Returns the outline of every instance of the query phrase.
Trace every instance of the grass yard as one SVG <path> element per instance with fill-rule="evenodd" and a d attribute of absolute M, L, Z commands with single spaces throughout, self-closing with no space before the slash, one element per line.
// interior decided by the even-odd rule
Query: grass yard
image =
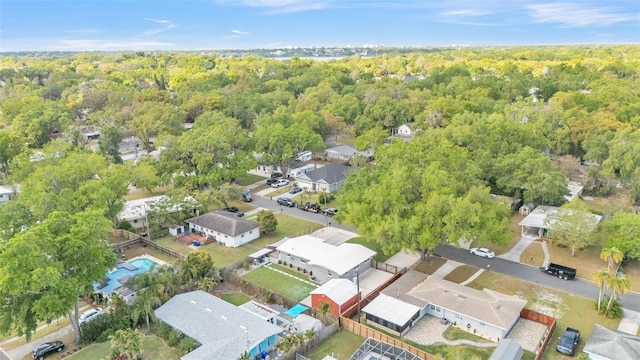
<path fill-rule="evenodd" d="M 491 347 L 489 348 L 482 348 L 467 346 L 436 345 L 431 346 L 418 346 L 422 349 L 427 352 L 436 356 L 440 356 L 444 359 L 468 359 L 472 358 L 483 359 L 488 359 L 496 348 Z"/>
<path fill-rule="evenodd" d="M 234 305 L 238 306 L 243 304 L 251 300 L 251 298 L 247 295 L 243 293 L 229 293 L 227 294 L 222 294 L 220 297 L 224 300 Z"/>
<path fill-rule="evenodd" d="M 516 243 L 520 240 L 521 236 L 521 226 L 517 224 L 526 216 L 520 214 L 516 212 L 511 216 L 509 228 L 512 232 L 512 237 L 503 245 L 496 244 L 487 242 L 480 244 L 473 244 L 472 247 L 485 247 L 490 249 L 494 251 L 496 255 L 500 255 L 506 253 L 514 247 Z"/>
<path fill-rule="evenodd" d="M 202 250 L 209 252 L 212 256 L 216 267 L 221 268 L 240 260 L 270 244 L 274 243 L 281 240 L 285 237 L 293 237 L 308 234 L 321 228 L 321 224 L 304 220 L 284 214 L 274 213 L 278 223 L 276 231 L 262 236 L 250 243 L 237 248 L 231 248 L 215 243 L 204 246 Z M 175 241 L 172 236 L 167 236 L 156 240 L 159 244 L 177 251 L 186 255 L 193 251 L 188 247 Z"/>
<path fill-rule="evenodd" d="M 447 260 L 443 258 L 436 256 L 431 256 L 428 261 L 423 261 L 417 264 L 414 268 L 414 270 L 428 274 L 432 274 L 440 268 Z"/>
<path fill-rule="evenodd" d="M 629 210 L 631 206 L 630 198 L 624 194 L 617 194 L 605 198 L 599 197 L 583 197 L 584 202 L 587 206 L 589 210 L 595 213 L 602 215 L 611 215 L 615 212 L 621 210 Z"/>
<path fill-rule="evenodd" d="M 155 336 L 145 336 L 142 345 L 142 353 L 139 357 L 140 360 L 154 360 L 158 359 L 169 360 L 179 360 L 181 356 L 178 350 L 167 346 L 163 340 Z M 105 342 L 92 345 L 82 350 L 67 358 L 69 360 L 86 360 L 107 359 L 111 354 L 112 349 L 109 342 Z"/>
<path fill-rule="evenodd" d="M 244 186 L 248 186 L 264 180 L 265 180 L 265 177 L 264 177 L 257 175 L 247 173 L 241 177 L 237 179 L 236 179 L 239 185 Z"/>
<path fill-rule="evenodd" d="M 568 326 L 579 329 L 582 333 L 582 339 L 588 339 L 595 323 L 611 328 L 617 328 L 620 319 L 609 319 L 597 313 L 594 305 L 595 299 L 588 299 L 547 288 L 508 276 L 491 272 L 485 272 L 472 282 L 469 286 L 478 289 L 489 288 L 510 295 L 516 295 L 528 300 L 527 308 L 556 317 L 558 319 L 556 331 L 545 353 L 544 359 L 557 359 L 559 355 L 555 351 L 560 333 Z M 587 341 L 581 341 L 577 350 L 579 354 Z"/>
<path fill-rule="evenodd" d="M 150 197 L 164 195 L 167 191 L 171 189 L 171 186 L 165 186 L 163 187 L 159 187 L 155 189 L 151 192 L 147 192 L 146 190 L 142 189 L 137 189 L 134 191 L 128 193 L 124 198 L 125 201 L 136 200 L 145 198 Z"/>
<path fill-rule="evenodd" d="M 444 279 L 449 281 L 454 282 L 459 284 L 468 279 L 477 272 L 479 268 L 469 265 L 461 265 L 445 276 Z"/>
<path fill-rule="evenodd" d="M 308 284 L 290 276 L 282 274 L 274 270 L 264 267 L 259 267 L 249 272 L 243 276 L 244 280 L 251 282 L 269 289 L 273 292 L 281 295 L 296 301 L 300 301 L 307 297 L 311 291 L 317 288 L 315 286 Z"/>
<path fill-rule="evenodd" d="M 381 262 L 383 262 L 395 254 L 384 254 L 381 245 L 373 240 L 369 240 L 362 236 L 360 236 L 348 240 L 347 243 L 358 244 L 364 246 L 377 253 L 374 259 Z"/>
<path fill-rule="evenodd" d="M 544 262 L 544 252 L 542 248 L 542 244 L 538 241 L 534 241 L 520 256 L 520 260 L 522 263 L 532 265 L 537 267 L 541 267 Z"/>
<path fill-rule="evenodd" d="M 444 338 L 450 340 L 454 340 L 465 339 L 480 343 L 491 343 L 492 341 L 463 330 L 455 326 L 449 326 L 443 334 Z"/>
<path fill-rule="evenodd" d="M 337 359 L 348 359 L 362 344 L 366 339 L 345 330 L 340 330 L 324 341 L 316 348 L 308 354 L 306 356 L 312 360 L 322 360 L 325 356 L 330 355 Z"/>

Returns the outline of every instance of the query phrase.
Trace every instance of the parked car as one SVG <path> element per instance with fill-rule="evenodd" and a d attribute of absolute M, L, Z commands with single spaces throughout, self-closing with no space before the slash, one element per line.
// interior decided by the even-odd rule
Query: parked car
<path fill-rule="evenodd" d="M 292 199 L 285 197 L 281 197 L 277 199 L 277 203 L 280 205 L 288 206 L 289 207 L 293 207 L 296 205 L 294 201 Z"/>
<path fill-rule="evenodd" d="M 270 185 L 274 183 L 283 176 L 282 173 L 277 172 L 270 174 L 270 178 L 267 179 L 267 184 Z"/>
<path fill-rule="evenodd" d="M 89 310 L 82 314 L 79 318 L 79 325 L 81 325 L 96 318 L 102 314 L 103 313 L 103 309 L 99 308 L 94 308 Z"/>
<path fill-rule="evenodd" d="M 236 207 L 225 207 L 224 210 L 229 212 L 236 213 L 240 210 Z"/>
<path fill-rule="evenodd" d="M 52 353 L 56 352 L 60 352 L 64 349 L 64 345 L 62 341 L 54 341 L 50 342 L 46 342 L 36 347 L 33 351 L 32 355 L 32 359 L 41 360 Z"/>
<path fill-rule="evenodd" d="M 252 197 L 250 193 L 249 192 L 245 190 L 244 192 L 243 190 L 243 201 L 246 202 L 250 202 L 252 201 Z"/>
<path fill-rule="evenodd" d="M 302 190 L 302 189 L 296 186 L 295 186 L 293 187 L 289 190 L 290 195 L 291 194 L 295 194 L 303 191 Z"/>
<path fill-rule="evenodd" d="M 559 342 L 556 348 L 556 351 L 567 355 L 573 355 L 578 344 L 580 339 L 581 334 L 579 330 L 569 327 L 567 327 L 565 331 L 561 337 L 560 336 Z"/>
<path fill-rule="evenodd" d="M 332 216 L 338 213 L 338 210 L 335 208 L 326 208 L 328 209 L 323 209 L 322 211 L 325 215 Z"/>
<path fill-rule="evenodd" d="M 471 254 L 486 258 L 493 258 L 495 257 L 495 253 L 491 250 L 486 248 L 471 248 L 470 251 Z"/>
<path fill-rule="evenodd" d="M 285 186 L 289 184 L 289 180 L 285 179 L 279 179 L 272 183 L 271 182 L 271 187 L 277 188 Z"/>

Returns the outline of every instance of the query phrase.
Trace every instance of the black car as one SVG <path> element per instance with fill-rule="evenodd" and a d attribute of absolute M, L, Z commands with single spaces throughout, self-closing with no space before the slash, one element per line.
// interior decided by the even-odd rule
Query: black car
<path fill-rule="evenodd" d="M 293 207 L 295 206 L 295 202 L 292 199 L 284 197 L 282 197 L 277 199 L 277 203 L 280 205 L 288 206 L 289 207 Z"/>
<path fill-rule="evenodd" d="M 44 343 L 35 348 L 33 351 L 32 359 L 42 360 L 48 355 L 54 352 L 61 352 L 64 348 L 64 344 L 60 341 L 55 341 L 51 342 Z"/>
<path fill-rule="evenodd" d="M 332 216 L 338 213 L 338 210 L 335 208 L 329 208 L 322 210 L 323 213 L 329 216 Z"/>
<path fill-rule="evenodd" d="M 239 209 L 236 207 L 225 207 L 224 210 L 229 212 L 236 213 L 237 213 Z"/>
<path fill-rule="evenodd" d="M 268 178 L 266 182 L 269 186 L 270 185 L 278 180 L 283 177 L 282 173 L 276 172 L 271 174 L 269 180 Z"/>

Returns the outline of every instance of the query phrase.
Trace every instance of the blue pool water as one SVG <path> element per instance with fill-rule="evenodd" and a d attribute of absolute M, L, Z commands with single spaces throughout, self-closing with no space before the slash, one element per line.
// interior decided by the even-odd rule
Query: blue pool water
<path fill-rule="evenodd" d="M 106 274 L 107 281 L 105 286 L 101 288 L 101 283 L 94 283 L 94 290 L 102 292 L 104 294 L 110 295 L 113 291 L 115 289 L 123 285 L 127 277 L 132 277 L 147 271 L 158 265 L 157 263 L 147 258 L 140 258 L 122 264 L 118 264 L 115 271 L 111 271 Z"/>
<path fill-rule="evenodd" d="M 309 308 L 305 306 L 300 304 L 296 304 L 296 305 L 284 312 L 283 314 L 285 314 L 291 317 L 291 318 L 295 318 L 300 314 L 307 310 Z"/>

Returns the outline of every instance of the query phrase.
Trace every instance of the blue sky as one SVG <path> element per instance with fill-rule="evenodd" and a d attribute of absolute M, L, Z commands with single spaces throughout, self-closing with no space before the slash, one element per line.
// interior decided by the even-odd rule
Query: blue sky
<path fill-rule="evenodd" d="M 0 51 L 29 51 L 158 50 L 241 49 L 295 46 L 352 46 L 375 45 L 398 46 L 446 46 L 454 44 L 483 45 L 557 44 L 593 44 L 640 43 L 640 0 L 571 0 L 567 1 L 523 0 L 386 0 L 369 1 L 347 0 L 39 0 L 0 0 Z"/>

